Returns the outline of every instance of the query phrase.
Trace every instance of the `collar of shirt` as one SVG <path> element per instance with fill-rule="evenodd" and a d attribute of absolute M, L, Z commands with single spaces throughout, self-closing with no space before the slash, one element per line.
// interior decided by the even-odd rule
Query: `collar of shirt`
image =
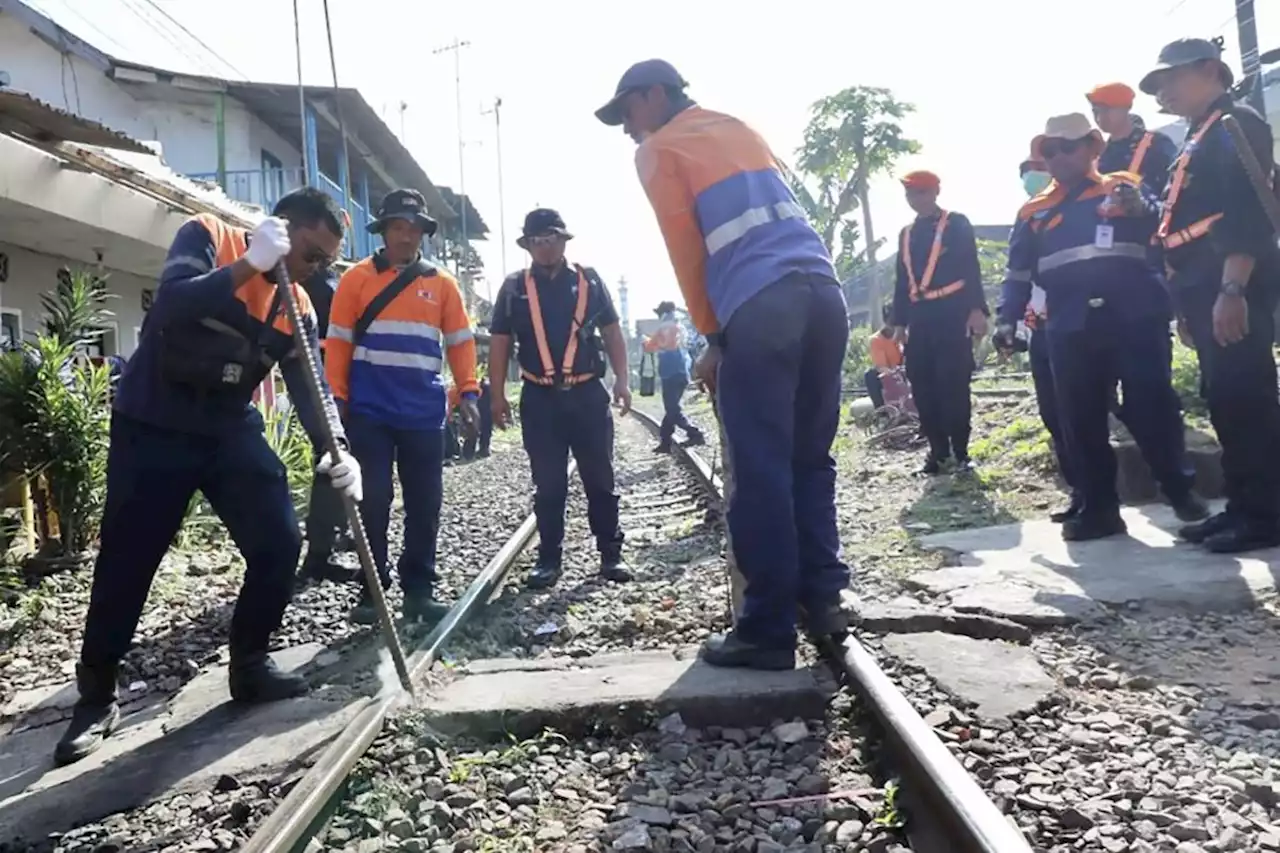
<path fill-rule="evenodd" d="M 536 283 L 547 285 L 561 283 L 571 278 L 568 274 L 574 272 L 573 267 L 566 259 L 556 268 L 552 270 L 535 265 L 530 266 Z M 572 279 L 576 285 L 576 275 L 572 275 Z"/>
<path fill-rule="evenodd" d="M 421 253 L 416 254 L 414 258 L 408 263 L 401 265 L 394 265 L 387 259 L 385 247 L 377 250 L 373 255 L 373 264 L 377 273 L 383 273 L 394 268 L 397 272 L 405 270 L 409 265 L 414 263 L 421 259 Z"/>
<path fill-rule="evenodd" d="M 1186 137 L 1188 141 L 1216 110 L 1227 114 L 1235 107 L 1236 103 L 1230 92 L 1225 92 L 1211 103 L 1203 116 L 1190 121 Z"/>

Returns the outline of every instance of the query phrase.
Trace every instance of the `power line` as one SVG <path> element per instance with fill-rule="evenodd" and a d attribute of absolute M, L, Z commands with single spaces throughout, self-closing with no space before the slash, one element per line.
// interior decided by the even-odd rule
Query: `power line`
<path fill-rule="evenodd" d="M 198 36 L 187 28 L 178 20 L 152 0 L 141 0 L 144 2 L 176 27 L 184 34 L 195 42 L 209 54 L 242 78 L 247 81 L 250 77 L 206 43 Z"/>
<path fill-rule="evenodd" d="M 333 42 L 329 4 L 328 0 L 323 0 L 323 7 L 327 40 L 332 74 L 335 108 L 342 144 L 342 156 L 343 160 L 341 169 L 343 181 L 344 209 L 350 202 L 350 161 L 348 151 L 348 144 L 343 115 L 341 93 L 339 89 L 338 77 L 336 65 L 336 54 Z"/>

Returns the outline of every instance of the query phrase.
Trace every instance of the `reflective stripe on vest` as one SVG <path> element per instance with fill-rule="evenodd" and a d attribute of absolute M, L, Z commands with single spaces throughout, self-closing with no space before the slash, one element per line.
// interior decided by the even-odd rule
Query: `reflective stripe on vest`
<path fill-rule="evenodd" d="M 543 369 L 541 376 L 522 369 L 521 373 L 524 378 L 539 385 L 550 386 L 558 384 L 568 386 L 576 385 L 594 378 L 593 374 L 573 374 L 573 367 L 578 348 L 578 333 L 584 325 L 590 287 L 582 267 L 575 265 L 577 273 L 577 294 L 575 310 L 561 370 L 557 371 L 553 362 L 548 344 L 536 283 L 531 270 L 525 272 L 525 284 L 535 339 Z"/>
<path fill-rule="evenodd" d="M 1128 167 L 1127 171 L 1134 174 L 1140 174 L 1140 169 L 1146 154 L 1152 144 L 1154 135 L 1152 132 L 1146 132 L 1136 146 Z"/>
<path fill-rule="evenodd" d="M 1199 220 L 1186 227 L 1164 237 L 1162 242 L 1165 249 L 1174 249 L 1207 235 L 1211 229 L 1213 224 L 1223 217 L 1223 213 L 1217 213 Z"/>
<path fill-rule="evenodd" d="M 941 251 L 943 237 L 950 212 L 942 211 L 935 232 L 922 278 L 918 282 L 912 268 L 912 260 L 910 252 L 910 236 L 914 228 L 914 223 L 902 232 L 900 252 L 908 280 L 909 289 L 908 294 L 911 301 L 915 302 L 921 299 L 930 300 L 952 295 L 963 288 L 964 281 L 960 280 L 936 289 L 929 289 Z"/>
<path fill-rule="evenodd" d="M 1184 146 L 1173 166 L 1169 183 L 1169 188 L 1162 215 L 1155 236 L 1166 248 L 1175 248 L 1166 242 L 1170 235 L 1170 228 L 1177 201 L 1184 186 L 1192 153 L 1205 135 L 1222 115 L 1222 110 L 1215 110 Z M 1182 239 L 1174 245 L 1181 245 L 1207 233 L 1209 222 L 1198 235 Z M 1176 233 L 1188 232 L 1215 217 L 1208 217 Z"/>

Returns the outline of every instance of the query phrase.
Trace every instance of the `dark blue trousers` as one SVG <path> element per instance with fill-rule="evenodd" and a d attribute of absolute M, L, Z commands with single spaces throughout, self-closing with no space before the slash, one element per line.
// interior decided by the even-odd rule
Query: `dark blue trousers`
<path fill-rule="evenodd" d="M 619 525 L 619 497 L 615 489 L 612 459 L 614 430 L 609 394 L 601 382 L 591 381 L 564 390 L 525 383 L 521 394 L 520 413 L 523 443 L 529 458 L 535 489 L 534 505 L 539 537 L 539 561 L 551 565 L 560 565 L 568 487 L 567 465 L 570 451 L 576 459 L 588 505 L 588 522 L 602 555 L 617 557 L 621 552 L 623 535 Z"/>
<path fill-rule="evenodd" d="M 1118 509 L 1115 457 L 1110 444 L 1109 414 L 1116 384 L 1120 384 L 1125 403 L 1126 425 L 1165 494 L 1171 501 L 1184 497 L 1194 485 L 1194 472 L 1186 456 L 1180 402 L 1172 384 L 1167 320 L 1160 315 L 1136 320 L 1120 317 L 1106 306 L 1090 310 L 1085 328 L 1068 332 L 1049 327 L 1048 338 L 1055 387 L 1059 398 L 1059 411 L 1071 470 L 1088 512 L 1108 513 Z"/>
<path fill-rule="evenodd" d="M 682 410 L 682 398 L 689 381 L 686 375 L 682 374 L 661 379 L 662 396 L 664 407 L 664 416 L 660 426 L 660 440 L 668 441 L 673 438 L 676 427 L 683 429 L 687 435 L 696 435 L 700 433 L 688 420 Z"/>
<path fill-rule="evenodd" d="M 1038 410 L 1043 423 L 1051 438 L 1059 473 L 1069 490 L 1074 494 L 1076 487 L 1070 468 L 1070 460 L 1059 418 L 1059 403 L 1055 387 L 1047 334 L 1044 330 L 1033 330 L 1028 343 L 1028 356 Z"/>
<path fill-rule="evenodd" d="M 360 510 L 372 554 L 384 586 L 390 583 L 388 533 L 394 490 L 393 472 L 399 475 L 404 507 L 404 540 L 398 566 L 401 587 L 406 594 L 430 596 L 436 579 L 436 553 L 440 511 L 442 502 L 444 441 L 441 429 L 408 429 L 396 428 L 354 413 L 349 416 L 346 428 L 352 451 L 361 465 L 364 492 Z"/>
<path fill-rule="evenodd" d="M 249 427 L 219 436 L 199 435 L 160 428 L 117 414 L 112 419 L 107 464 L 107 493 L 81 658 L 90 667 L 116 664 L 128 652 L 157 568 L 180 529 L 192 497 L 200 490 L 223 522 L 246 562 L 245 577 L 230 626 L 230 647 L 234 656 L 265 652 L 290 600 L 301 546 L 301 537 L 284 466 L 261 433 Z"/>
<path fill-rule="evenodd" d="M 797 274 L 767 287 L 738 308 L 724 330 L 725 344 L 717 379 L 717 400 L 734 472 L 734 490 L 728 498 L 728 519 L 736 557 L 747 587 L 737 629 L 744 638 L 766 646 L 793 647 L 798 606 L 816 607 L 833 603 L 849 581 L 849 570 L 841 558 L 835 503 L 836 466 L 830 450 L 840 422 L 842 366 L 849 333 L 846 307 L 841 289 L 832 279 Z"/>
<path fill-rule="evenodd" d="M 490 387 L 486 382 L 482 387 L 478 400 L 479 420 L 478 429 L 473 436 L 466 437 L 463 443 L 462 454 L 464 458 L 469 460 L 473 458 L 477 450 L 477 441 L 479 453 L 485 454 L 489 452 L 493 428 Z"/>

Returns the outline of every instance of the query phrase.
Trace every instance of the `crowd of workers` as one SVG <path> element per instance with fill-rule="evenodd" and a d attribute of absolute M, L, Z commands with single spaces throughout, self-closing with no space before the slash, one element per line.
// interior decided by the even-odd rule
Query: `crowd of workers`
<path fill-rule="evenodd" d="M 153 304 L 114 401 L 106 509 L 77 681 L 81 697 L 55 757 L 67 763 L 94 751 L 119 723 L 115 684 L 155 571 L 197 490 L 203 491 L 244 555 L 247 572 L 229 632 L 232 699 L 253 703 L 299 695 L 308 684 L 276 668 L 266 651 L 289 601 L 302 544 L 283 466 L 266 443 L 252 391 L 277 362 L 318 458 L 303 573 L 321 574 L 341 525 L 335 493 L 356 501 L 383 587 L 392 582 L 388 529 L 395 468 L 404 496 L 405 538 L 396 565 L 407 619 L 432 622 L 446 610 L 434 591 L 446 424 L 454 407 L 468 436 L 482 429 L 481 400 L 499 429 L 512 423 L 507 370 L 514 352 L 522 381 L 519 422 L 534 481 L 539 550 L 529 586 L 552 587 L 561 575 L 569 455 L 577 459 L 603 583 L 629 581 L 613 466 L 613 402 L 625 414 L 631 403 L 626 345 L 610 294 L 594 269 L 565 261 L 571 233 L 556 210 L 529 212 L 517 243 L 530 254 L 530 267 L 505 278 L 492 309 L 487 386 L 478 381 L 476 340 L 456 279 L 425 261 L 420 245 L 437 230 L 420 192 L 405 189 L 386 195 L 370 228 L 385 246 L 347 271 L 330 294 L 325 277 L 344 236 L 344 215 L 326 194 L 307 188 L 286 195 L 251 233 L 202 214 L 184 225 L 173 242 Z M 1089 538 L 1121 531 L 1106 421 L 1117 382 L 1123 387 L 1124 417 L 1181 517 L 1204 517 L 1186 465 L 1178 401 L 1170 385 L 1169 290 L 1200 357 L 1211 414 L 1223 448 L 1229 507 L 1182 533 L 1218 552 L 1279 543 L 1276 441 L 1280 419 L 1272 351 L 1277 242 L 1220 119 L 1233 114 L 1246 129 L 1258 160 L 1271 169 L 1271 134 L 1260 116 L 1230 100 L 1231 74 L 1210 42 L 1190 40 L 1169 45 L 1141 86 L 1192 126 L 1178 155 L 1129 116 L 1132 94 L 1122 85 L 1103 86 L 1090 96 L 1108 145 L 1082 114 L 1050 118 L 1021 171 L 1031 199 L 1018 214 L 994 337 L 1007 351 L 1029 305 L 1040 400 L 1075 499 L 1062 520 L 1066 538 Z M 841 637 L 849 626 L 839 598 L 850 582 L 837 531 L 832 445 L 840 419 L 848 314 L 828 250 L 800 208 L 766 142 L 742 121 L 695 104 L 672 65 L 650 59 L 628 68 L 598 118 L 635 139 L 637 172 L 656 216 L 692 321 L 708 344 L 691 366 L 668 302 L 647 348 L 658 354 L 666 411 L 658 451 L 670 450 L 677 426 L 696 444 L 703 436 L 680 414 L 679 399 L 692 378 L 713 394 L 734 474 L 726 517 L 746 592 L 731 631 L 706 640 L 701 657 L 717 667 L 793 668 L 798 624 L 815 635 Z M 925 471 L 968 467 L 973 341 L 989 333 L 973 230 L 964 215 L 940 208 L 938 176 L 916 171 L 902 180 L 917 219 L 901 233 L 895 294 L 874 349 L 887 365 L 903 359 L 929 448 Z M 313 289 L 291 285 L 302 311 L 301 340 L 325 368 L 324 410 L 311 406 L 294 331 L 281 309 L 282 275 Z M 364 587 L 351 619 L 372 622 L 374 595 Z M 337 453 L 322 452 L 323 418 L 337 438 Z"/>

